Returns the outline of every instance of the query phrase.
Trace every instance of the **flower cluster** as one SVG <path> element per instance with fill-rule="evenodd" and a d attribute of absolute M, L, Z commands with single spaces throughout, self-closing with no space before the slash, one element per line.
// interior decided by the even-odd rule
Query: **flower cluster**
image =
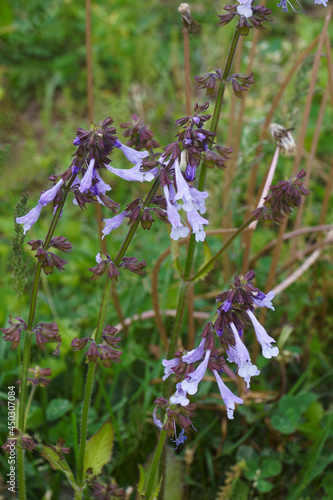
<path fill-rule="evenodd" d="M 121 128 L 125 129 L 124 134 L 123 132 L 124 137 L 129 138 L 126 145 L 140 151 L 143 149 L 151 150 L 152 149 L 157 148 L 161 145 L 153 138 L 154 134 L 143 122 L 136 114 L 132 114 L 132 122 L 125 123 L 121 124 Z"/>
<path fill-rule="evenodd" d="M 42 266 L 42 269 L 45 274 L 52 274 L 55 266 L 59 271 L 64 271 L 64 266 L 67 262 L 56 255 L 52 252 L 45 251 L 51 247 L 53 247 L 64 252 L 71 252 L 71 244 L 65 237 L 60 236 L 58 237 L 53 237 L 45 250 L 43 240 L 32 240 L 28 242 L 32 250 L 37 250 L 35 256 Z"/>
<path fill-rule="evenodd" d="M 238 375 L 243 378 L 249 389 L 251 377 L 259 375 L 260 371 L 252 364 L 249 353 L 242 339 L 244 330 L 250 322 L 253 325 L 257 339 L 261 345 L 263 356 L 268 359 L 278 356 L 279 348 L 271 346 L 275 341 L 258 321 L 253 312 L 255 306 L 273 309 L 272 300 L 274 296 L 273 291 L 266 295 L 252 284 L 255 275 L 254 271 L 249 271 L 245 276 L 235 277 L 230 290 L 222 293 L 216 297 L 218 303 L 217 318 L 214 323 L 208 322 L 204 328 L 199 346 L 187 353 L 177 352 L 174 358 L 169 360 L 163 359 L 164 373 L 163 380 L 165 380 L 173 373 L 177 379 L 176 391 L 167 404 L 185 408 L 190 404 L 189 396 L 196 394 L 200 383 L 208 369 L 212 372 L 217 382 L 221 397 L 225 404 L 228 418 L 234 419 L 235 404 L 242 404 L 243 400 L 235 395 L 231 391 L 224 383 L 220 374 L 225 368 L 225 360 L 220 350 L 215 347 L 215 339 L 218 338 L 220 345 L 224 348 L 228 361 L 237 365 Z M 160 427 L 160 423 L 154 422 Z"/>
<path fill-rule="evenodd" d="M 294 176 L 293 176 L 288 180 L 278 182 L 277 185 L 272 185 L 270 188 L 270 194 L 265 199 L 264 206 L 256 209 L 252 214 L 257 220 L 261 219 L 266 220 L 273 220 L 279 223 L 284 219 L 284 217 L 291 214 L 292 208 L 299 207 L 302 202 L 302 196 L 307 196 L 311 193 L 305 188 L 304 188 L 302 179 L 307 175 L 303 168 Z"/>
<path fill-rule="evenodd" d="M 194 428 L 190 417 L 195 415 L 194 411 L 197 405 L 193 404 L 187 404 L 186 407 L 179 405 L 173 409 L 172 408 L 168 400 L 164 398 L 158 398 L 154 401 L 156 405 L 153 415 L 153 419 L 155 424 L 159 430 L 166 429 L 168 436 L 176 438 L 173 440 L 176 444 L 176 450 L 179 444 L 183 444 L 187 438 L 185 434 L 191 425 Z M 157 407 L 161 408 L 166 407 L 165 423 L 163 424 L 161 420 L 157 416 Z M 176 424 L 181 428 L 181 433 L 177 436 Z"/>
<path fill-rule="evenodd" d="M 288 8 L 287 4 L 289 4 L 289 5 L 294 12 L 300 12 L 296 10 L 295 9 L 292 4 L 289 0 L 281 0 L 281 2 L 276 5 L 279 7 L 281 7 L 284 12 L 288 12 Z M 321 5 L 325 5 L 323 6 L 327 7 L 327 1 L 329 0 L 314 0 L 314 4 Z M 296 1 L 297 3 L 301 9 L 303 13 L 305 13 L 299 1 L 297 0 Z"/>
<path fill-rule="evenodd" d="M 107 196 L 106 192 L 111 191 L 111 186 L 105 183 L 99 173 L 103 170 L 108 170 L 114 174 L 128 181 L 151 181 L 154 177 L 154 173 L 141 171 L 142 160 L 149 155 L 147 151 L 137 151 L 121 143 L 115 135 L 116 129 L 112 126 L 113 120 L 110 116 L 96 125 L 92 123 L 90 130 L 78 129 L 73 143 L 77 148 L 71 166 L 59 176 L 52 175 L 49 179 L 54 183 L 53 187 L 42 193 L 36 206 L 25 215 L 16 219 L 16 223 L 23 224 L 24 234 L 38 219 L 43 207 L 52 202 L 54 210 L 62 203 L 64 195 L 64 189 L 72 191 L 75 198 L 73 202 L 83 209 L 86 203 L 100 203 L 115 213 L 120 205 Z M 126 157 L 134 166 L 128 169 L 118 169 L 111 166 L 110 155 L 115 147 L 120 149 Z"/>
<path fill-rule="evenodd" d="M 232 75 L 226 80 L 231 82 L 233 91 L 236 97 L 241 98 L 243 98 L 242 92 L 247 91 L 249 87 L 255 83 L 253 79 L 253 73 L 246 75 L 242 75 L 237 73 Z"/>
<path fill-rule="evenodd" d="M 52 381 L 45 377 L 51 377 L 51 368 L 41 368 L 38 366 L 34 368 L 30 367 L 29 371 L 31 375 L 28 379 L 28 384 L 30 384 L 34 386 L 38 386 L 39 385 L 43 387 L 48 387 L 48 386 L 51 382 Z M 19 379 L 17 382 L 19 385 L 21 382 Z"/>
<path fill-rule="evenodd" d="M 48 343 L 57 342 L 58 345 L 54 354 L 59 354 L 59 347 L 61 343 L 61 338 L 57 324 L 54 322 L 50 323 L 38 323 L 32 328 L 31 332 L 35 334 L 37 346 L 41 349 L 45 348 L 44 344 Z M 21 331 L 27 331 L 27 324 L 22 318 L 18 317 L 15 318 L 11 316 L 9 322 L 11 326 L 7 328 L 2 328 L 0 329 L 4 335 L 3 340 L 11 342 L 11 349 L 16 349 L 20 343 L 21 335 Z"/>
<path fill-rule="evenodd" d="M 81 339 L 75 338 L 71 341 L 71 346 L 74 351 L 78 351 L 82 349 L 90 342 L 89 350 L 85 354 L 87 357 L 88 363 L 92 362 L 96 363 L 99 358 L 104 367 L 108 368 L 111 366 L 111 362 L 119 363 L 120 361 L 119 357 L 123 352 L 117 350 L 117 343 L 121 340 L 120 337 L 114 337 L 118 330 L 112 326 L 106 326 L 102 333 L 102 338 L 107 345 L 103 344 L 98 344 L 91 338 L 85 337 Z"/>
<path fill-rule="evenodd" d="M 236 27 L 241 36 L 248 36 L 249 30 L 253 27 L 261 31 L 265 29 L 262 25 L 263 21 L 272 21 L 267 17 L 272 11 L 263 6 L 253 6 L 252 4 L 253 0 L 237 0 L 241 4 L 238 6 L 232 6 L 228 5 L 223 8 L 229 13 L 227 14 L 217 16 L 221 19 L 218 25 L 222 26 L 226 25 L 231 22 L 234 17 L 238 15 L 239 19 Z"/>

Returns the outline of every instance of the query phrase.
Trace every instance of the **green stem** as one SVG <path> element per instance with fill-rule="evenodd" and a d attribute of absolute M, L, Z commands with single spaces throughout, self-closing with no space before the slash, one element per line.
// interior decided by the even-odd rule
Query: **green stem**
<path fill-rule="evenodd" d="M 24 424 L 26 427 L 26 424 L 30 408 L 33 397 L 36 389 L 36 385 L 33 385 L 30 392 L 28 400 L 26 405 L 25 412 L 25 420 Z"/>
<path fill-rule="evenodd" d="M 84 485 L 84 463 L 87 435 L 89 409 L 95 369 L 95 363 L 90 363 L 88 368 L 84 395 L 81 419 L 81 423 L 80 444 L 78 461 L 77 478 L 78 486 L 81 487 Z M 107 275 L 107 280 L 105 286 L 101 304 L 95 336 L 95 341 L 97 345 L 100 342 L 105 320 L 109 298 L 112 286 L 112 281 Z M 114 261 L 114 265 L 118 266 L 126 252 L 140 223 L 140 218 L 133 223 L 126 236 L 122 244 Z M 153 185 L 144 201 L 143 206 L 146 207 L 150 204 L 157 191 L 160 184 L 160 176 L 158 175 L 155 180 Z M 75 493 L 75 498 L 80 499 L 82 498 L 82 490 Z"/>
<path fill-rule="evenodd" d="M 211 265 L 215 262 L 218 257 L 224 253 L 227 248 L 228 248 L 238 235 L 242 233 L 255 219 L 255 217 L 251 216 L 248 220 L 241 225 L 238 229 L 226 242 L 221 248 L 204 267 L 201 268 L 200 271 L 189 280 L 189 283 L 195 282 L 199 277 L 207 271 L 208 271 Z"/>
<path fill-rule="evenodd" d="M 159 438 L 156 449 L 150 472 L 147 488 L 145 495 L 146 500 L 151 500 L 153 492 L 154 482 L 159 462 L 163 449 L 167 434 L 165 430 L 162 430 L 160 433 Z"/>
<path fill-rule="evenodd" d="M 82 487 L 84 480 L 84 462 L 86 445 L 88 422 L 88 416 L 95 369 L 95 363 L 91 362 L 88 367 L 83 404 L 81 419 L 81 427 L 80 444 L 78 462 L 77 482 L 78 486 Z M 97 345 L 100 341 L 105 321 L 108 303 L 112 285 L 112 281 L 107 274 L 105 286 L 100 309 L 96 331 L 95 340 Z"/>
<path fill-rule="evenodd" d="M 29 317 L 25 337 L 22 364 L 21 373 L 20 402 L 19 407 L 19 428 L 22 433 L 25 431 L 27 387 L 28 377 L 28 371 L 30 362 L 31 342 L 32 333 L 31 331 L 35 316 L 38 292 L 42 265 L 38 260 L 36 267 L 31 294 Z M 64 190 L 64 194 L 62 202 L 58 206 L 54 215 L 43 245 L 46 250 L 52 238 L 58 222 L 69 191 L 75 176 L 72 176 Z M 21 446 L 17 449 L 18 461 L 18 473 L 19 495 L 20 500 L 26 500 L 26 490 L 24 478 L 24 451 Z"/>

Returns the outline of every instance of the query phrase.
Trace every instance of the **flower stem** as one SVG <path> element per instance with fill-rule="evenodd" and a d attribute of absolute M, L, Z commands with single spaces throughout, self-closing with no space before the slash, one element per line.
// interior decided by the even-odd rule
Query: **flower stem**
<path fill-rule="evenodd" d="M 87 435 L 89 409 L 92 389 L 95 369 L 95 363 L 90 363 L 88 368 L 84 396 L 81 420 L 80 446 L 79 450 L 77 474 L 77 480 L 78 486 L 82 488 L 84 485 L 84 463 Z M 112 281 L 108 276 L 107 278 L 100 308 L 95 337 L 96 345 L 100 342 L 106 316 L 109 299 L 112 287 Z M 118 266 L 126 252 L 140 223 L 140 217 L 130 228 L 122 244 L 114 261 L 114 265 Z M 150 204 L 160 184 L 160 176 L 158 175 L 155 180 L 153 185 L 144 201 L 143 206 L 146 207 Z M 81 499 L 84 491 L 80 490 L 75 493 L 75 498 Z"/>
<path fill-rule="evenodd" d="M 154 482 L 159 462 L 163 449 L 165 441 L 167 434 L 165 430 L 162 430 L 160 433 L 159 438 L 156 449 L 152 464 L 151 466 L 147 489 L 145 493 L 145 497 L 147 500 L 151 500 L 153 492 L 153 490 Z"/>
<path fill-rule="evenodd" d="M 22 434 L 25 430 L 27 389 L 28 371 L 30 362 L 31 342 L 32 333 L 31 331 L 35 316 L 37 300 L 42 265 L 38 260 L 36 267 L 31 294 L 29 316 L 25 337 L 20 381 L 21 379 L 19 413 L 19 429 Z M 43 245 L 46 250 L 53 236 L 71 186 L 76 176 L 72 176 L 64 190 L 64 194 L 62 202 L 58 206 L 54 215 Z M 20 445 L 17 449 L 18 467 L 18 473 L 19 495 L 20 500 L 26 500 L 26 488 L 24 478 L 24 450 Z"/>
<path fill-rule="evenodd" d="M 190 280 L 190 277 L 194 259 L 195 247 L 195 236 L 193 233 L 190 239 L 185 267 L 183 282 L 180 288 L 176 315 L 172 331 L 167 358 L 171 359 L 181 328 L 185 305 L 186 291 L 188 284 L 184 284 L 195 280 Z M 230 72 L 234 58 L 239 38 L 239 32 L 236 28 L 229 49 L 227 60 L 219 88 L 212 119 L 210 131 L 216 133 L 221 111 L 223 100 L 226 82 Z M 206 169 L 204 162 L 201 162 L 200 173 L 198 184 L 198 191 L 203 190 L 205 181 Z M 221 249 L 220 253 L 225 250 Z"/>

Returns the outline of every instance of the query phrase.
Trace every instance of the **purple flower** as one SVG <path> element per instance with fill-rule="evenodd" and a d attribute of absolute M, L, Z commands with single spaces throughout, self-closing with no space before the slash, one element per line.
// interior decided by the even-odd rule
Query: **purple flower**
<path fill-rule="evenodd" d="M 153 414 L 153 421 L 154 423 L 160 431 L 161 431 L 163 427 L 163 423 L 162 422 L 157 416 L 157 405 L 154 409 Z"/>
<path fill-rule="evenodd" d="M 247 18 L 252 16 L 252 7 L 251 9 L 252 4 L 252 0 L 238 0 L 238 1 L 241 5 L 237 7 L 237 13 L 241 15 L 247 17 Z"/>
<path fill-rule="evenodd" d="M 325 6 L 326 8 L 327 6 L 327 1 L 325 0 L 314 0 L 314 4 L 320 5 L 321 4 Z"/>
<path fill-rule="evenodd" d="M 144 157 L 150 156 L 148 155 L 150 154 L 146 151 L 138 151 L 121 143 L 119 140 L 116 140 L 115 144 L 115 148 L 116 147 L 122 151 L 125 156 L 130 162 L 136 164 L 140 163 L 140 166 Z"/>
<path fill-rule="evenodd" d="M 202 241 L 204 241 L 206 234 L 204 230 L 204 225 L 208 225 L 209 221 L 201 216 L 195 209 L 194 209 L 186 213 L 187 214 L 188 220 L 191 226 L 197 242 Z"/>
<path fill-rule="evenodd" d="M 88 168 L 81 181 L 79 190 L 82 194 L 83 193 L 87 192 L 90 188 L 91 187 L 94 174 L 94 170 L 95 160 L 93 157 L 90 161 Z"/>
<path fill-rule="evenodd" d="M 213 373 L 215 377 L 220 391 L 221 397 L 227 409 L 227 416 L 230 420 L 234 418 L 235 403 L 239 404 L 243 404 L 243 399 L 240 398 L 234 395 L 230 390 L 224 383 L 221 378 L 218 372 L 217 372 L 214 368 Z"/>
<path fill-rule="evenodd" d="M 181 382 L 181 386 L 183 391 L 192 395 L 196 393 L 198 389 L 198 385 L 203 378 L 207 368 L 210 355 L 211 351 L 207 349 L 205 356 L 204 361 L 197 367 L 195 371 L 190 373 L 186 378 L 186 379 Z"/>
<path fill-rule="evenodd" d="M 76 137 L 73 141 L 73 145 L 78 146 L 81 144 L 81 141 L 79 137 Z"/>
<path fill-rule="evenodd" d="M 180 217 L 176 208 L 177 204 L 172 204 L 172 190 L 166 184 L 163 188 L 166 201 L 167 205 L 167 213 L 168 219 L 172 226 L 171 235 L 171 239 L 177 240 L 181 237 L 186 237 L 189 233 L 188 227 L 183 225 Z"/>
<path fill-rule="evenodd" d="M 259 291 L 256 297 L 253 297 L 253 303 L 258 307 L 266 307 L 275 310 L 275 309 L 272 304 L 271 300 L 274 298 L 275 294 L 273 291 L 270 292 L 266 295 L 262 292 Z"/>
<path fill-rule="evenodd" d="M 33 225 L 38 219 L 40 215 L 42 208 L 54 200 L 56 196 L 58 191 L 61 187 L 64 181 L 60 179 L 57 184 L 48 190 L 41 194 L 37 205 L 24 216 L 16 218 L 16 223 L 20 224 L 24 224 L 23 228 L 24 234 L 29 230 L 30 230 Z"/>
<path fill-rule="evenodd" d="M 257 368 L 257 366 L 252 364 L 249 353 L 245 345 L 242 341 L 236 328 L 233 322 L 231 322 L 230 325 L 235 337 L 236 346 L 229 346 L 229 349 L 225 350 L 228 356 L 228 362 L 235 362 L 238 366 L 238 372 L 239 376 L 243 378 L 246 383 L 248 388 L 250 387 L 250 380 L 252 376 L 256 376 L 260 374 L 260 372 Z"/>
<path fill-rule="evenodd" d="M 268 335 L 265 329 L 259 322 L 253 313 L 249 310 L 246 311 L 251 320 L 253 324 L 257 338 L 258 342 L 262 345 L 262 353 L 265 358 L 270 359 L 279 355 L 279 351 L 278 347 L 271 347 L 271 343 L 276 341 Z"/>
<path fill-rule="evenodd" d="M 103 219 L 105 223 L 105 226 L 102 231 L 103 235 L 103 237 L 108 234 L 113 230 L 119 227 L 128 213 L 127 211 L 123 211 L 123 212 L 109 219 Z"/>
<path fill-rule="evenodd" d="M 193 363 L 200 360 L 204 354 L 204 345 L 205 347 L 206 338 L 203 338 L 200 343 L 198 347 L 190 351 L 185 355 L 182 357 L 182 361 L 188 363 L 188 364 Z"/>
<path fill-rule="evenodd" d="M 194 116 L 193 115 L 192 120 L 196 125 L 199 125 L 200 123 L 200 118 L 196 116 Z"/>
<path fill-rule="evenodd" d="M 140 182 L 146 181 L 150 182 L 154 177 L 154 171 L 143 172 L 140 170 L 142 161 L 140 159 L 140 163 L 138 163 L 133 167 L 129 169 L 119 169 L 112 167 L 109 165 L 105 165 L 108 170 L 118 176 L 125 180 L 133 182 L 137 181 Z"/>
<path fill-rule="evenodd" d="M 196 171 L 196 166 L 192 166 L 190 165 L 192 164 L 188 163 L 186 168 L 185 175 L 185 176 L 188 181 L 192 181 L 195 179 Z"/>
<path fill-rule="evenodd" d="M 180 358 L 174 358 L 170 360 L 164 359 L 162 361 L 162 365 L 165 367 L 164 372 L 163 381 L 167 379 L 170 375 L 174 373 L 172 369 L 173 368 L 177 366 L 180 362 Z"/>
<path fill-rule="evenodd" d="M 46 205 L 54 200 L 56 196 L 58 191 L 64 182 L 61 178 L 55 186 L 54 186 L 48 190 L 41 194 L 38 203 L 42 205 L 42 206 L 46 206 Z"/>
<path fill-rule="evenodd" d="M 24 216 L 16 218 L 16 223 L 20 224 L 24 224 L 23 228 L 24 232 L 26 235 L 26 231 L 30 230 L 33 225 L 38 219 L 40 215 L 43 205 L 42 205 L 38 203 L 37 205 Z"/>
<path fill-rule="evenodd" d="M 182 406 L 186 406 L 189 404 L 189 400 L 190 399 L 186 398 L 186 393 L 182 388 L 182 384 L 180 381 L 176 386 L 176 392 L 170 399 L 170 403 L 173 404 L 179 404 Z"/>

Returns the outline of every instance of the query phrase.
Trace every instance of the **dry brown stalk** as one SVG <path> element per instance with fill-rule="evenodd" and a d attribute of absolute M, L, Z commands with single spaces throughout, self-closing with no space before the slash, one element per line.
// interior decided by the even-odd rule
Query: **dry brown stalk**
<path fill-rule="evenodd" d="M 259 143 L 256 150 L 256 160 L 252 168 L 247 195 L 247 209 L 244 217 L 244 221 L 248 219 L 254 205 L 255 206 L 254 195 L 259 167 L 259 163 L 262 152 L 262 142 L 266 134 L 276 109 L 290 81 L 300 65 L 317 44 L 320 36 L 319 34 L 298 57 L 286 76 L 276 95 L 268 112 L 259 137 Z M 248 269 L 251 243 L 253 232 L 249 231 L 243 235 L 244 254 L 243 259 L 242 272 L 246 273 Z M 259 199 L 267 177 L 268 170 L 263 178 L 256 198 Z"/>
<path fill-rule="evenodd" d="M 328 85 L 323 94 L 323 95 L 318 115 L 314 134 L 310 150 L 310 154 L 308 158 L 305 170 L 306 170 L 307 174 L 303 183 L 305 188 L 308 188 L 310 180 L 315 156 L 318 145 L 321 128 L 325 112 L 328 96 Z M 295 226 L 295 230 L 300 228 L 305 205 L 307 199 L 304 199 L 302 205 L 298 209 L 296 217 Z M 296 235 L 292 243 L 292 253 L 296 253 L 298 246 L 298 239 Z"/>
<path fill-rule="evenodd" d="M 283 239 L 285 241 L 299 235 L 307 234 L 315 232 L 323 232 L 331 230 L 333 227 L 333 225 L 325 225 L 321 224 L 321 225 L 302 228 L 284 234 Z M 277 238 L 275 238 L 266 245 L 251 259 L 249 268 L 252 268 L 257 260 L 267 253 L 273 248 L 274 248 L 277 242 Z"/>
<path fill-rule="evenodd" d="M 316 82 L 318 72 L 324 44 L 325 43 L 326 35 L 332 13 L 333 5 L 330 5 L 327 12 L 322 31 L 319 40 L 311 74 L 309 89 L 304 110 L 301 128 L 298 139 L 298 145 L 292 171 L 292 175 L 295 175 L 300 166 L 301 160 L 307 129 Z M 284 234 L 287 226 L 287 217 L 281 225 L 278 235 L 278 239 L 273 256 L 268 276 L 266 283 L 265 290 L 267 292 L 271 289 L 274 282 L 277 267 L 280 256 Z"/>

